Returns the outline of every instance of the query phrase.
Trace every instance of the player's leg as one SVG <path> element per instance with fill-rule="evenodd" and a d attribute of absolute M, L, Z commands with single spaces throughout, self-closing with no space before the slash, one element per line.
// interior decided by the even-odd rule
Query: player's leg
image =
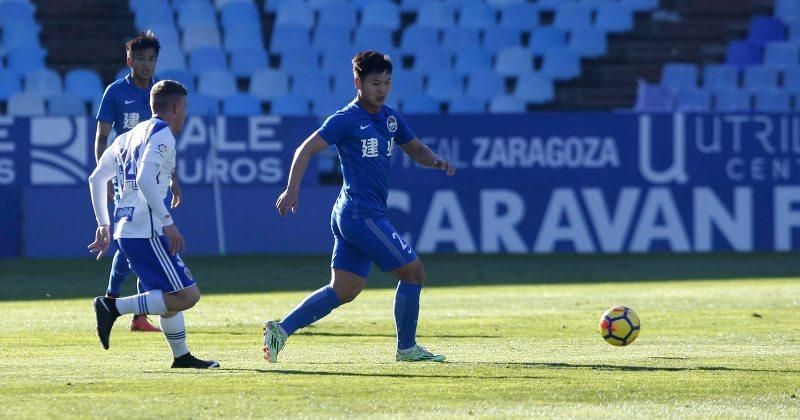
<path fill-rule="evenodd" d="M 146 315 L 143 314 L 139 315 L 134 315 L 131 321 L 130 329 L 131 331 L 150 332 L 161 332 L 162 330 L 155 326 L 151 324 L 151 323 Z M 140 279 L 137 279 L 137 290 L 138 294 L 142 294 L 146 292 L 144 289 Z M 127 258 L 126 261 L 127 264 Z"/>
<path fill-rule="evenodd" d="M 127 259 L 121 251 L 118 248 L 113 256 L 111 270 L 109 277 L 106 295 L 107 297 L 116 298 L 120 296 L 121 285 L 125 279 L 131 272 Z"/>

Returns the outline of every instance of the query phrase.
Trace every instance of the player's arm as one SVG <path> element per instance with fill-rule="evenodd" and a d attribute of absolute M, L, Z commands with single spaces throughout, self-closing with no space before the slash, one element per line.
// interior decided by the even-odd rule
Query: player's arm
<path fill-rule="evenodd" d="M 182 193 L 178 179 L 177 174 L 178 174 L 177 167 L 177 161 L 176 163 L 176 167 L 173 171 L 171 178 L 170 185 L 170 189 L 172 193 L 171 208 L 176 208 L 180 206 L 182 202 Z"/>
<path fill-rule="evenodd" d="M 107 149 L 108 139 L 112 127 L 111 123 L 106 122 L 98 120 L 97 123 L 95 141 L 95 151 L 96 161 L 99 162 L 103 152 Z"/>
<path fill-rule="evenodd" d="M 410 158 L 419 164 L 425 166 L 440 169 L 451 176 L 455 174 L 456 169 L 446 160 L 441 158 L 437 155 L 417 138 L 415 138 L 410 141 L 399 146 Z"/>
<path fill-rule="evenodd" d="M 116 175 L 116 169 L 112 151 L 105 150 L 98 161 L 98 165 L 89 177 L 90 194 L 93 208 L 98 226 L 95 233 L 95 241 L 88 246 L 89 251 L 96 254 L 99 260 L 108 249 L 110 240 L 110 223 L 106 198 L 106 184 Z"/>
<path fill-rule="evenodd" d="M 291 166 L 286 190 L 279 196 L 275 206 L 282 217 L 287 214 L 289 210 L 296 212 L 300 185 L 310 159 L 313 155 L 327 148 L 329 144 L 322 137 L 317 131 L 308 138 L 296 149 Z"/>

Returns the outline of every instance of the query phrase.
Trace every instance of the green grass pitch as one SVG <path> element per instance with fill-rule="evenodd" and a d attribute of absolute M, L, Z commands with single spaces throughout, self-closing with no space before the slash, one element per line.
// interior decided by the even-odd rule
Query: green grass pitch
<path fill-rule="evenodd" d="M 355 301 L 289 339 L 278 364 L 268 365 L 261 357 L 261 326 L 266 318 L 279 319 L 310 291 L 328 281 L 327 257 L 267 256 L 186 259 L 205 294 L 198 305 L 186 314 L 188 344 L 196 356 L 218 359 L 223 367 L 212 371 L 171 370 L 171 356 L 162 334 L 127 332 L 128 315 L 119 320 L 112 333 L 110 350 L 104 352 L 95 336 L 91 299 L 104 289 L 109 260 L 0 261 L 0 418 L 106 417 L 122 418 L 363 417 L 703 417 L 765 417 L 796 418 L 800 416 L 800 283 L 793 277 L 800 273 L 798 254 L 590 256 L 423 256 L 430 284 L 423 292 L 418 342 L 449 357 L 445 364 L 407 364 L 394 362 L 393 280 L 375 272 L 366 291 Z M 634 307 L 641 318 L 642 332 L 631 346 L 617 348 L 604 343 L 596 328 L 601 313 L 616 303 Z"/>

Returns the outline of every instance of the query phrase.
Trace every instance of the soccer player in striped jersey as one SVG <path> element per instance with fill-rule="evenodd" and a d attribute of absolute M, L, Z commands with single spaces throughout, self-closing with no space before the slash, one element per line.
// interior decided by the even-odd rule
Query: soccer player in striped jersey
<path fill-rule="evenodd" d="M 374 51 L 365 51 L 356 55 L 352 61 L 357 98 L 327 119 L 295 152 L 286 189 L 278 198 L 276 208 L 282 216 L 297 209 L 300 183 L 311 156 L 332 145 L 337 149 L 343 175 L 343 185 L 331 215 L 331 227 L 334 238 L 334 246 L 331 264 L 332 277 L 330 283 L 311 294 L 280 322 L 267 321 L 264 328 L 264 358 L 274 363 L 287 338 L 296 331 L 324 317 L 337 307 L 354 299 L 364 289 L 373 261 L 384 271 L 389 271 L 399 280 L 394 301 L 394 312 L 397 335 L 396 361 L 444 361 L 445 356 L 433 353 L 415 343 L 420 293 L 425 281 L 423 265 L 413 250 L 396 231 L 386 216 L 389 168 L 395 144 L 418 164 L 444 171 L 448 175 L 455 174 L 455 168 L 447 161 L 439 157 L 417 138 L 398 111 L 384 104 L 391 89 L 392 64 L 388 56 Z"/>
<path fill-rule="evenodd" d="M 93 243 L 88 248 L 99 257 L 109 248 L 110 223 L 106 200 L 106 186 L 109 180 L 116 177 L 116 195 L 114 239 L 140 280 L 144 292 L 123 298 L 98 296 L 93 302 L 97 325 L 97 333 L 103 347 L 108 350 L 111 330 L 116 319 L 123 314 L 160 315 L 160 325 L 174 356 L 172 368 L 214 368 L 219 366 L 219 362 L 196 359 L 187 348 L 183 312 L 194 306 L 200 300 L 200 292 L 188 268 L 179 256 L 184 247 L 184 239 L 175 224 L 164 202 L 176 161 L 175 134 L 181 131 L 185 120 L 187 91 L 179 82 L 167 80 L 158 82 L 152 88 L 150 99 L 153 117 L 137 125 L 129 132 L 117 137 L 110 147 L 104 152 L 89 179 L 92 202 L 98 225 Z"/>
<path fill-rule="evenodd" d="M 131 70 L 129 74 L 109 85 L 104 94 L 96 117 L 97 125 L 95 140 L 95 154 L 98 162 L 107 146 L 108 138 L 112 129 L 118 135 L 126 133 L 140 122 L 151 118 L 149 99 L 151 87 L 158 81 L 154 76 L 160 45 L 158 40 L 151 31 L 147 31 L 139 34 L 126 43 L 126 64 Z M 128 262 L 118 250 L 114 255 L 106 293 L 110 297 L 118 297 L 123 282 L 131 272 Z M 160 332 L 158 328 L 150 324 L 145 315 L 134 315 L 130 327 L 132 331 L 145 331 Z M 180 203 L 181 191 L 176 177 L 173 177 L 173 182 L 170 187 L 172 192 L 172 208 L 177 207 Z M 137 289 L 141 294 L 141 288 L 137 283 Z"/>

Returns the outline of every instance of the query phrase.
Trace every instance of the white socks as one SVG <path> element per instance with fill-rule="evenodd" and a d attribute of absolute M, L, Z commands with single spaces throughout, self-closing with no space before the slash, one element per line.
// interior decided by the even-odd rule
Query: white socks
<path fill-rule="evenodd" d="M 184 316 L 182 312 L 178 312 L 175 316 L 168 318 L 160 317 L 160 326 L 163 332 L 175 358 L 185 355 L 189 352 L 186 342 L 185 326 L 184 321 Z"/>
<path fill-rule="evenodd" d="M 153 290 L 145 293 L 132 296 L 121 298 L 115 300 L 116 307 L 120 314 L 132 314 L 139 315 L 144 314 L 159 315 L 167 313 L 167 310 L 161 290 Z"/>

